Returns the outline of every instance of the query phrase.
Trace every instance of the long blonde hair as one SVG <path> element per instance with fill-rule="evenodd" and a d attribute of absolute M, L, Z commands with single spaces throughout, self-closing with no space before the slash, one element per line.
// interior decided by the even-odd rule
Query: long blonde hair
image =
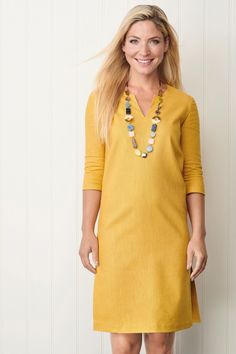
<path fill-rule="evenodd" d="M 102 64 L 100 69 L 95 77 L 95 86 L 93 90 L 95 94 L 94 109 L 95 126 L 96 132 L 101 143 L 105 143 L 109 145 L 109 131 L 112 121 L 113 116 L 118 106 L 120 98 L 125 88 L 129 75 L 129 64 L 126 59 L 122 50 L 122 45 L 125 41 L 126 35 L 133 23 L 145 20 L 151 20 L 163 34 L 164 40 L 169 39 L 169 45 L 162 61 L 158 67 L 158 71 L 161 81 L 182 90 L 183 88 L 181 79 L 179 59 L 178 36 L 174 29 L 170 24 L 164 11 L 159 7 L 155 5 L 137 5 L 130 9 L 119 26 L 118 30 L 111 42 L 101 51 L 96 55 L 88 59 L 89 60 L 105 53 L 106 57 Z"/>

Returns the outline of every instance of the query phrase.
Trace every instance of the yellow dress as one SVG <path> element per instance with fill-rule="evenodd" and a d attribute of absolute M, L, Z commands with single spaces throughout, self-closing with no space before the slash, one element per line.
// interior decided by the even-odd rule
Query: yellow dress
<path fill-rule="evenodd" d="M 91 91 L 87 104 L 85 116 L 85 156 L 83 190 L 94 189 L 102 191 L 98 223 L 99 265 L 94 276 L 93 303 L 93 330 L 98 331 L 125 333 L 170 332 L 192 327 L 193 322 L 201 322 L 195 283 L 190 280 L 190 270 L 187 270 L 187 247 L 190 237 L 187 220 L 186 194 L 193 192 L 205 194 L 200 149 L 200 127 L 198 111 L 194 98 L 186 93 L 169 85 L 163 95 L 163 103 L 152 152 L 145 159 L 136 155 L 128 134 L 127 123 L 124 119 L 125 113 L 125 92 L 121 96 L 118 107 L 112 121 L 111 132 L 111 145 L 109 149 L 105 144 L 101 144 L 95 136 L 93 106 L 95 91 Z M 131 94 L 131 110 L 134 117 L 135 135 L 140 150 L 145 151 L 150 133 L 151 119 L 157 107 L 159 97 L 155 95 L 146 117 L 142 113 L 135 96 Z"/>

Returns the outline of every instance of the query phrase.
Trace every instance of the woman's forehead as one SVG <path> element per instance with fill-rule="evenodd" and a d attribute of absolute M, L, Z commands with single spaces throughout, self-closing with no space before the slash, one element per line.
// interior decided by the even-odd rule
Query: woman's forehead
<path fill-rule="evenodd" d="M 152 37 L 157 36 L 162 36 L 162 34 L 161 30 L 157 28 L 157 26 L 154 22 L 150 20 L 146 20 L 142 21 L 141 20 L 132 24 L 128 31 L 127 32 L 126 36 L 132 36 L 132 35 L 141 37 L 142 36 L 148 36 Z"/>

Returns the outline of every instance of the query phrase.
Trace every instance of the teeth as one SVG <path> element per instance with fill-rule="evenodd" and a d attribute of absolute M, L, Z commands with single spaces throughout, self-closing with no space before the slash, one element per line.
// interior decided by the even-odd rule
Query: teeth
<path fill-rule="evenodd" d="M 146 63 L 151 62 L 151 60 L 142 60 L 136 59 L 139 61 L 137 62 Z"/>

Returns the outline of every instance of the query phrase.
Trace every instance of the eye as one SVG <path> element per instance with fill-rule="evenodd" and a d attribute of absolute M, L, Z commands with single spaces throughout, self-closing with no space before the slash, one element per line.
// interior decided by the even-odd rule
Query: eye
<path fill-rule="evenodd" d="M 157 44 L 161 42 L 158 40 L 152 40 L 152 43 L 153 41 L 156 45 Z"/>
<path fill-rule="evenodd" d="M 154 40 L 156 39 L 152 40 L 152 42 L 155 42 L 153 43 L 157 44 L 161 42 L 158 40 Z M 137 42 L 137 40 L 136 39 L 132 39 L 131 41 L 130 39 L 130 43 Z"/>

